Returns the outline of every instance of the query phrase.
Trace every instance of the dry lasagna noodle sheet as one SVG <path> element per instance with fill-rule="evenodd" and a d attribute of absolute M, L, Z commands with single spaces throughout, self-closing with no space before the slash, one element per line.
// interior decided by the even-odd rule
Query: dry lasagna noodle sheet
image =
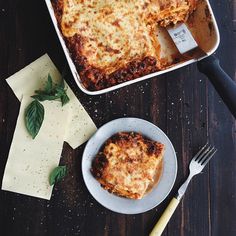
<path fill-rule="evenodd" d="M 26 67 L 7 79 L 7 82 L 12 89 L 18 99 L 21 101 L 23 95 L 26 94 L 33 95 L 35 90 L 38 89 L 43 88 L 47 79 L 49 72 L 54 82 L 57 82 L 61 80 L 61 76 L 59 72 L 47 54 L 46 54 L 41 57 Z M 79 101 L 74 94 L 72 90 L 68 87 L 67 93 L 70 99 L 70 101 L 67 105 L 71 111 L 70 114 L 68 127 L 66 129 L 65 137 L 64 141 L 65 141 L 74 149 L 76 148 L 88 140 L 95 132 L 97 128 L 92 120 Z"/>
<path fill-rule="evenodd" d="M 70 111 L 69 106 L 64 106 L 62 107 L 60 102 L 48 101 L 42 102 L 45 110 L 45 118 L 38 134 L 34 140 L 28 133 L 25 127 L 24 116 L 25 108 L 29 105 L 32 100 L 29 95 L 23 97 L 18 118 L 9 154 L 2 183 L 2 189 L 5 190 L 24 194 L 26 195 L 38 197 L 50 200 L 52 192 L 52 186 L 49 185 L 49 174 L 59 163 L 64 141 L 64 137 Z M 54 118 L 56 117 L 61 117 L 58 119 Z"/>

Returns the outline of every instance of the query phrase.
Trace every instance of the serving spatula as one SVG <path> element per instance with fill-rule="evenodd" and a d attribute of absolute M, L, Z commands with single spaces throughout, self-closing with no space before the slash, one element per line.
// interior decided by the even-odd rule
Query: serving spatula
<path fill-rule="evenodd" d="M 220 66 L 219 59 L 212 55 L 210 56 L 201 49 L 195 40 L 192 34 L 188 28 L 185 23 L 180 23 L 173 27 L 168 27 L 167 30 L 170 36 L 174 42 L 177 48 L 181 54 L 186 55 L 190 52 L 194 50 L 200 52 L 200 58 L 197 63 L 199 71 L 207 76 L 224 102 L 227 106 L 236 119 L 236 84 L 224 71 Z"/>

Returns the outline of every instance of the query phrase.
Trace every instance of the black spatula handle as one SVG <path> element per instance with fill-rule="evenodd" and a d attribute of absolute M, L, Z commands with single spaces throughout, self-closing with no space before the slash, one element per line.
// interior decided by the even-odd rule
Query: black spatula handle
<path fill-rule="evenodd" d="M 235 118 L 236 118 L 236 84 L 224 71 L 221 67 L 219 61 L 219 59 L 214 56 L 210 56 L 198 62 L 198 67 L 199 71 L 205 74 L 209 79 L 222 99 L 229 109 Z"/>

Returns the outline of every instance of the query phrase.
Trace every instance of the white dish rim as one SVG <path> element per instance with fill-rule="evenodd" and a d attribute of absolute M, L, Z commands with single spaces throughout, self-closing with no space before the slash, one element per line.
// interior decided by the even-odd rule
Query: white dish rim
<path fill-rule="evenodd" d="M 83 152 L 83 154 L 81 162 L 82 162 L 81 166 L 83 179 L 86 186 L 89 192 L 95 200 L 105 208 L 117 213 L 131 215 L 140 214 L 148 211 L 156 207 L 162 203 L 167 197 L 170 193 L 173 188 L 174 185 L 176 180 L 178 169 L 178 165 L 176 152 L 172 143 L 166 134 L 158 127 L 154 124 L 146 120 L 140 118 L 132 117 L 123 117 L 125 118 L 120 118 L 112 120 L 106 123 L 99 128 L 96 132 L 90 139 L 87 143 Z M 162 133 L 162 134 L 169 143 L 170 147 L 171 148 L 174 155 L 174 164 L 175 162 L 174 176 L 173 180 L 169 189 L 167 192 L 159 202 L 151 207 L 145 209 L 144 211 L 132 213 L 129 213 L 125 211 L 115 211 L 115 210 L 108 207 L 99 201 L 97 199 L 91 192 L 90 188 L 87 184 L 87 182 L 85 178 L 85 158 L 84 153 L 86 152 L 86 148 L 88 148 L 88 147 L 93 140 L 93 137 L 99 132 L 106 126 L 118 121 L 119 120 L 124 120 L 126 119 L 133 119 L 141 121 L 146 123 L 153 127 L 155 129 Z M 103 144 L 105 141 L 107 140 L 103 140 Z M 138 200 L 134 200 L 132 201 L 136 201 Z M 115 131 L 114 134 L 116 133 Z M 155 189 L 158 185 L 155 188 L 154 186 Z"/>
<path fill-rule="evenodd" d="M 149 74 L 136 79 L 125 82 L 122 83 L 108 88 L 96 91 L 91 91 L 85 88 L 82 83 L 81 81 L 75 65 L 71 57 L 62 35 L 59 29 L 57 22 L 51 2 L 51 0 L 45 0 L 49 13 L 55 29 L 60 42 L 70 68 L 74 79 L 77 85 L 80 89 L 82 91 L 86 94 L 89 95 L 99 95 L 116 90 L 125 86 L 126 86 L 155 77 L 162 74 L 181 68 L 203 59 L 213 54 L 217 49 L 220 43 L 220 37 L 219 30 L 213 11 L 209 2 L 209 0 L 205 0 L 208 6 L 211 16 L 214 29 L 216 33 L 216 40 L 215 45 L 207 52 L 207 55 L 201 57 L 196 59 L 192 59 L 173 66 L 167 69 Z"/>

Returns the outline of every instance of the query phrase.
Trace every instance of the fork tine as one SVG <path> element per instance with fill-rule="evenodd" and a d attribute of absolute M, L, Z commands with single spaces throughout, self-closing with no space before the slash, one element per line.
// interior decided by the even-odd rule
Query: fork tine
<path fill-rule="evenodd" d="M 192 160 L 197 160 L 199 156 L 208 145 L 208 141 L 198 152 L 193 158 Z"/>
<path fill-rule="evenodd" d="M 214 151 L 206 158 L 205 158 L 203 162 L 201 162 L 201 165 L 205 166 L 207 164 L 217 151 L 217 150 L 218 149 L 214 148 L 210 151 Z"/>
<path fill-rule="evenodd" d="M 200 164 L 202 164 L 208 157 L 215 149 L 214 147 L 209 147 L 207 153 L 204 155 L 202 157 L 199 161 Z"/>
<path fill-rule="evenodd" d="M 204 161 L 205 160 L 206 160 L 209 155 L 213 150 L 213 147 L 211 146 L 209 146 L 203 155 L 198 159 L 198 163 L 202 164 Z"/>
<path fill-rule="evenodd" d="M 211 147 L 211 145 L 210 147 L 207 143 L 207 147 L 206 145 L 204 149 L 201 153 L 195 160 L 196 161 L 200 162 L 204 156 L 208 153 Z"/>

